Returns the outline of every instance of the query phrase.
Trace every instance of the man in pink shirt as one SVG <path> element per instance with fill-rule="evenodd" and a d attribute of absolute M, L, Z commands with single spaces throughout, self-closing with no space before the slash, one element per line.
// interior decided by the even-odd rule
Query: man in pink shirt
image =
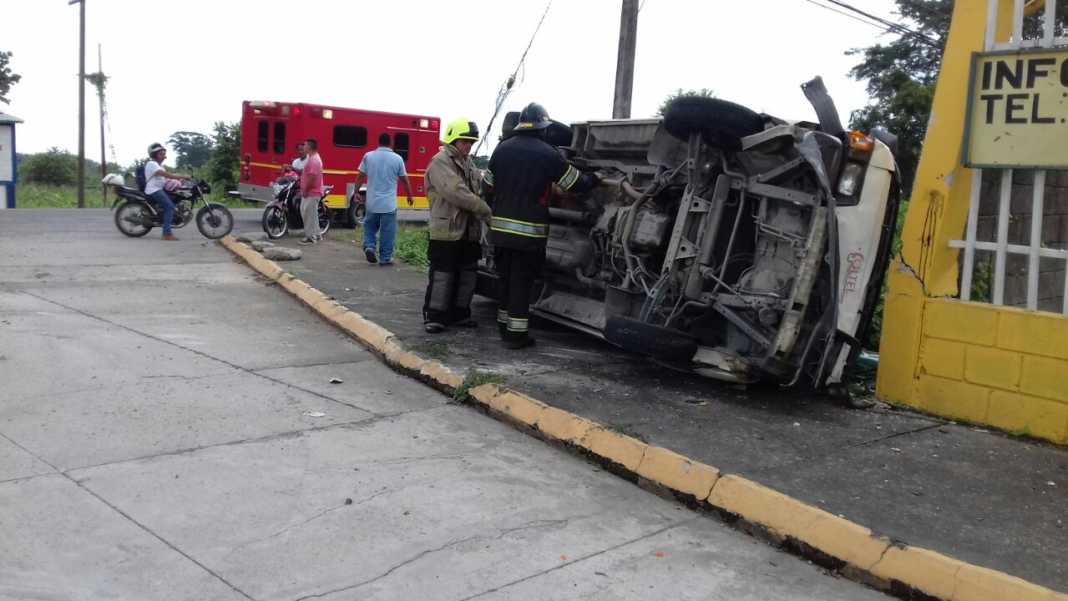
<path fill-rule="evenodd" d="M 305 238 L 298 243 L 305 245 L 314 244 L 322 239 L 319 227 L 318 205 L 323 193 L 323 166 L 320 156 L 317 151 L 317 140 L 309 138 L 305 143 L 307 154 L 300 177 L 301 208 L 301 214 L 304 225 Z"/>

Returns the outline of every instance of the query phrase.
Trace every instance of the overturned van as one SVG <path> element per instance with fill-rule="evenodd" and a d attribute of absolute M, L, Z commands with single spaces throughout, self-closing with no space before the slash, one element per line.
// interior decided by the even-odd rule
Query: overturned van
<path fill-rule="evenodd" d="M 771 379 L 787 386 L 832 387 L 842 384 L 855 360 L 879 296 L 889 256 L 898 201 L 892 136 L 882 131 L 871 135 L 844 129 L 820 78 L 801 86 L 818 114 L 820 123 L 788 122 L 715 98 L 682 97 L 669 106 L 663 118 L 579 123 L 551 133 L 562 151 L 578 168 L 600 173 L 603 183 L 587 195 L 557 194 L 550 203 L 551 222 L 543 280 L 531 302 L 534 314 L 592 334 L 668 367 L 736 383 Z M 479 292 L 489 297 L 496 288 L 492 249 L 487 247 L 480 269 Z"/>

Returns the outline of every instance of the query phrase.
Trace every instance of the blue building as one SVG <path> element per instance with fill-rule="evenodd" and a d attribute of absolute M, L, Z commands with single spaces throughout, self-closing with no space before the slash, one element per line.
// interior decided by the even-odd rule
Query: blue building
<path fill-rule="evenodd" d="M 13 116 L 0 112 L 0 209 L 15 208 L 16 204 L 15 192 L 17 182 L 15 125 L 23 121 Z"/>

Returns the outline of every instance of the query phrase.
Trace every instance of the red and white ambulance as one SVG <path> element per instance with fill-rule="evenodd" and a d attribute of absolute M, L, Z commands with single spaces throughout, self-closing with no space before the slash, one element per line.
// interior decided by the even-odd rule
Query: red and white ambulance
<path fill-rule="evenodd" d="M 244 101 L 242 107 L 241 138 L 241 160 L 238 192 L 243 199 L 265 202 L 272 201 L 272 184 L 279 175 L 283 166 L 297 158 L 296 145 L 307 138 L 316 138 L 324 167 L 324 183 L 333 186 L 334 193 L 326 197 L 326 205 L 348 225 L 354 226 L 357 220 L 357 205 L 353 200 L 357 169 L 365 152 L 375 149 L 380 133 L 388 133 L 393 141 L 393 149 L 404 159 L 411 183 L 415 209 L 428 209 L 424 177 L 426 168 L 440 145 L 440 119 L 434 116 L 403 114 L 301 103 L 264 101 Z M 402 197 L 400 208 L 407 208 Z"/>

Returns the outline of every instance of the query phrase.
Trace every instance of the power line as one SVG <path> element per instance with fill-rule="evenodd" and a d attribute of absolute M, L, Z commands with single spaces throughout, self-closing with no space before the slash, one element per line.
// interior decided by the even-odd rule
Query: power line
<path fill-rule="evenodd" d="M 482 137 L 472 153 L 475 157 L 482 145 L 489 136 L 493 123 L 498 115 L 501 108 L 511 92 L 521 68 L 525 72 L 525 60 L 546 17 L 552 4 L 552 0 L 548 0 L 543 13 L 515 69 L 499 90 L 494 111 Z"/>
<path fill-rule="evenodd" d="M 889 32 L 890 30 L 882 25 L 869 21 L 850 13 L 819 3 L 814 0 L 805 0 L 806 2 L 825 9 L 864 24 Z"/>
<path fill-rule="evenodd" d="M 867 12 L 840 0 L 823 0 L 829 3 L 857 14 L 883 25 L 888 31 L 905 35 L 913 36 L 920 41 L 936 48 L 941 47 L 936 41 L 929 38 L 921 33 L 914 31 L 902 25 Z"/>

